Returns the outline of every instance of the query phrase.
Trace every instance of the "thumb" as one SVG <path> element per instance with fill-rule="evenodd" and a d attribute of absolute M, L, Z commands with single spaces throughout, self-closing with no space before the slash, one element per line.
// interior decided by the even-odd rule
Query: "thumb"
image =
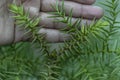
<path fill-rule="evenodd" d="M 13 0 L 0 0 L 0 45 L 9 44 L 13 42 L 14 38 L 14 20 L 11 16 L 13 15 L 9 12 L 8 5 L 11 4 L 12 4 Z"/>

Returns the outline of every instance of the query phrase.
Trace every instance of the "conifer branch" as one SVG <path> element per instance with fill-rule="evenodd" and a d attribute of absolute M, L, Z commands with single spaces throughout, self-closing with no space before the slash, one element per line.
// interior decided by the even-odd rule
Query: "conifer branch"
<path fill-rule="evenodd" d="M 42 40 L 44 39 L 44 34 L 38 34 L 38 29 L 37 31 L 36 25 L 37 27 L 40 21 L 40 18 L 37 18 L 37 16 L 35 16 L 31 18 L 30 18 L 29 14 L 29 10 L 26 14 L 22 5 L 18 6 L 16 4 L 12 4 L 11 6 L 10 4 L 10 11 L 16 15 L 12 17 L 16 19 L 16 24 L 20 26 L 21 27 L 26 30 L 26 33 L 23 34 L 33 33 L 32 34 L 32 36 L 31 36 L 33 40 L 32 43 L 37 42 L 39 45 L 43 50 L 44 51 L 46 52 L 44 53 L 49 53 L 47 49 L 46 42 Z M 39 27 L 42 28 L 42 26 Z"/>

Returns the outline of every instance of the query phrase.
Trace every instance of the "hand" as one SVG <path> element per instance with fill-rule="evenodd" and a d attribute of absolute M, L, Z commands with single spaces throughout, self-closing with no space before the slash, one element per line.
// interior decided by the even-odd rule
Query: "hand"
<path fill-rule="evenodd" d="M 50 42 L 61 42 L 68 39 L 69 35 L 61 32 L 58 30 L 65 27 L 65 24 L 61 23 L 55 23 L 53 18 L 48 18 L 48 16 L 53 16 L 47 13 L 55 10 L 50 6 L 52 5 L 56 5 L 56 0 L 21 0 L 21 2 L 24 6 L 25 11 L 28 11 L 28 8 L 31 16 L 35 16 L 35 15 L 40 17 L 41 19 L 41 20 L 39 25 L 44 25 L 45 27 L 39 30 L 39 33 L 46 33 L 46 40 Z M 10 44 L 13 43 L 21 41 L 26 41 L 31 38 L 30 37 L 29 35 L 24 35 L 25 31 L 20 29 L 17 25 L 13 24 L 15 23 L 15 21 L 12 17 L 12 15 L 8 10 L 8 4 L 10 4 L 14 2 L 11 0 L 1 0 L 0 3 L 0 45 Z M 83 19 L 81 24 L 86 24 L 87 22 L 87 25 L 91 23 L 94 18 L 98 19 L 102 17 L 103 13 L 103 11 L 100 7 L 94 6 L 91 5 L 96 1 L 94 0 L 64 0 L 66 16 L 68 15 L 71 9 L 73 9 L 73 14 L 72 23 L 74 23 L 77 19 L 81 17 L 85 19 Z M 59 0 L 59 6 L 61 6 L 62 0 Z"/>

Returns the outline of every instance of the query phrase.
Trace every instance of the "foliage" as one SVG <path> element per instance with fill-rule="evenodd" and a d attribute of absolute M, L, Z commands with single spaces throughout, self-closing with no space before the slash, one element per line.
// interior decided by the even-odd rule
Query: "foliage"
<path fill-rule="evenodd" d="M 11 11 L 16 14 L 14 17 L 17 21 L 16 23 L 25 29 L 28 32 L 26 34 L 30 32 L 31 32 L 34 39 L 33 43 L 23 43 L 13 44 L 8 46 L 4 46 L 0 47 L 0 80 L 120 80 L 120 45 L 119 41 L 120 39 L 119 37 L 120 21 L 117 20 L 118 15 L 120 15 L 120 11 L 118 11 L 119 6 L 119 0 L 106 0 L 106 3 L 100 3 L 103 4 L 106 8 L 107 13 L 108 11 L 108 15 L 105 15 L 103 19 L 98 21 L 97 22 L 93 21 L 93 24 L 86 26 L 82 25 L 80 31 L 78 28 L 80 24 L 81 20 L 81 19 L 76 20 L 75 24 L 71 24 L 72 9 L 68 18 L 65 16 L 64 5 L 64 0 L 61 8 L 58 7 L 58 4 L 52 7 L 56 10 L 56 12 L 52 12 L 49 14 L 55 14 L 55 16 L 50 16 L 50 18 L 56 18 L 56 22 L 62 22 L 66 24 L 66 28 L 61 30 L 70 34 L 72 39 L 69 41 L 64 42 L 64 46 L 58 51 L 54 50 L 50 52 L 49 50 L 49 46 L 45 43 L 41 44 L 43 35 L 41 36 L 40 37 L 37 33 L 36 25 L 37 26 L 40 19 L 38 19 L 34 17 L 30 19 L 28 13 L 24 13 L 23 7 L 14 5 L 11 5 Z M 57 19 L 57 17 L 61 17 L 62 19 L 61 20 Z M 68 31 L 65 30 L 67 29 Z"/>

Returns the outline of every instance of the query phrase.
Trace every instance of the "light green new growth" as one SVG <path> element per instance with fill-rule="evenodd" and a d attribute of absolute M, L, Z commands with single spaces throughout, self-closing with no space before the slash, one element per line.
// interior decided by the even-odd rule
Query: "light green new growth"
<path fill-rule="evenodd" d="M 16 25 L 20 25 L 18 26 L 21 27 L 25 30 L 27 31 L 24 33 L 24 35 L 29 34 L 33 34 L 29 37 L 33 39 L 32 42 L 32 43 L 36 42 L 35 43 L 37 42 L 39 44 L 40 48 L 42 47 L 43 49 L 44 47 L 44 51 L 46 51 L 46 53 L 50 53 L 46 50 L 48 49 L 45 49 L 46 47 L 47 48 L 45 44 L 47 42 L 43 41 L 44 37 L 44 34 L 38 34 L 38 28 L 37 27 L 40 21 L 40 18 L 37 18 L 37 16 L 35 16 L 31 18 L 30 19 L 29 11 L 26 13 L 24 10 L 23 6 L 22 5 L 20 6 L 15 5 L 17 4 L 14 4 L 10 5 L 10 11 L 15 14 L 15 15 L 12 17 L 16 19 Z M 41 26 L 40 26 L 41 28 L 43 27 Z"/>
<path fill-rule="evenodd" d="M 21 27 L 22 27 L 26 30 L 27 30 L 25 34 L 32 33 L 32 36 L 30 36 L 34 39 L 33 42 L 36 41 L 37 41 L 41 42 L 42 38 L 42 36 L 39 36 L 38 32 L 36 28 L 36 25 L 37 27 L 40 21 L 39 17 L 38 19 L 37 16 L 35 16 L 31 18 L 30 19 L 29 13 L 25 13 L 23 7 L 24 6 L 17 6 L 16 4 L 12 4 L 11 6 L 10 4 L 10 11 L 16 15 L 12 17 L 16 19 L 16 24 L 20 26 Z"/>

